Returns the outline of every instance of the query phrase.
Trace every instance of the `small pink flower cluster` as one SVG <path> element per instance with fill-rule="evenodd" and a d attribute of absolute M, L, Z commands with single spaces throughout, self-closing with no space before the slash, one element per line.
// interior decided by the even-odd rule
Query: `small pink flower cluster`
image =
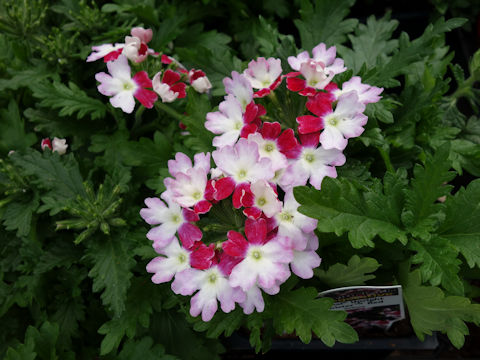
<path fill-rule="evenodd" d="M 171 176 L 164 180 L 166 191 L 158 198 L 147 198 L 140 214 L 147 223 L 155 226 L 146 235 L 159 255 L 147 265 L 147 271 L 154 274 L 151 281 L 158 283 L 173 281 L 171 287 L 176 294 L 192 295 L 190 312 L 192 316 L 202 315 L 203 321 L 209 321 L 217 310 L 219 300 L 222 311 L 230 312 L 237 302 L 246 314 L 264 310 L 263 291 L 271 295 L 278 293 L 280 285 L 288 279 L 292 272 L 303 279 L 312 277 L 314 268 L 320 265 L 321 260 L 317 253 L 318 239 L 314 232 L 318 221 L 300 214 L 292 191 L 295 186 L 310 184 L 319 190 L 324 176 L 337 177 L 336 167 L 345 164 L 344 150 L 348 139 L 360 135 L 367 120 L 363 112 L 367 103 L 379 101 L 382 89 L 363 84 L 355 77 L 344 83 L 341 90 L 332 80 L 334 75 L 346 70 L 341 59 L 337 58 L 335 46 L 327 49 L 323 43 L 313 49 L 313 58 L 306 52 L 288 59 L 292 68 L 299 71 L 282 76 L 281 60 L 260 58 L 251 62 L 243 74 L 232 72 L 232 77 L 224 79 L 226 94 L 217 111 L 207 114 L 205 128 L 217 135 L 212 142 L 217 149 L 211 153 L 196 154 L 193 162 L 184 153 L 177 153 L 174 160 L 167 162 Z M 280 123 L 262 121 L 267 109 L 253 100 L 271 96 L 286 76 L 289 91 L 308 97 L 306 108 L 315 115 L 302 115 L 298 117 L 298 139 L 293 129 L 283 129 Z M 213 237 L 211 230 L 215 228 L 222 233 Z M 214 223 L 222 217 L 223 224 Z M 216 166 L 211 168 L 211 157 Z"/>
<path fill-rule="evenodd" d="M 193 69 L 189 71 L 173 58 L 163 54 L 161 58 L 161 63 L 167 66 L 167 70 L 157 72 L 151 81 L 146 71 L 139 71 L 132 78 L 129 60 L 137 64 L 142 63 L 150 56 L 159 57 L 159 53 L 149 48 L 147 44 L 151 41 L 153 34 L 152 30 L 136 27 L 131 30 L 131 36 L 125 36 L 125 43 L 107 44 L 92 47 L 93 52 L 87 57 L 87 62 L 103 59 L 107 63 L 108 73 L 100 72 L 95 75 L 96 80 L 100 82 L 98 89 L 101 94 L 111 97 L 109 102 L 115 107 L 120 108 L 127 113 L 131 113 L 135 106 L 135 98 L 146 108 L 152 108 L 160 95 L 162 102 L 169 103 L 186 96 L 186 82 L 200 93 L 208 92 L 211 87 L 210 82 L 203 71 Z"/>

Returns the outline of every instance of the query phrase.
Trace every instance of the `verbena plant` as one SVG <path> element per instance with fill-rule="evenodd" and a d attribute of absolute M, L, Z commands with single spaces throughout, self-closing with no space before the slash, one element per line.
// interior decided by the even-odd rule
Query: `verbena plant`
<path fill-rule="evenodd" d="M 466 20 L 438 18 L 416 40 L 396 31 L 399 23 L 387 14 L 381 18 L 370 17 L 363 23 L 347 16 L 355 1 L 265 2 L 261 17 L 242 2 L 118 2 L 103 4 L 67 0 L 51 2 L 33 1 L 1 4 L 0 112 L 0 215 L 2 220 L 0 271 L 0 354 L 7 359 L 178 358 L 211 359 L 226 351 L 220 339 L 238 330 L 246 331 L 256 352 L 269 350 L 274 335 L 295 334 L 305 343 L 318 336 L 327 346 L 358 341 L 358 335 L 344 320 L 346 312 L 329 310 L 334 300 L 317 297 L 319 291 L 350 285 L 401 285 L 413 331 L 421 339 L 435 331 L 446 333 L 454 346 L 461 347 L 468 332 L 466 322 L 480 324 L 480 306 L 471 301 L 480 294 L 473 280 L 479 279 L 480 243 L 480 145 L 479 100 L 475 82 L 480 79 L 480 52 L 470 60 L 467 77 L 461 67 L 452 63 L 453 54 L 445 43 L 445 33 L 463 25 Z M 279 32 L 277 24 L 288 24 L 299 36 Z"/>

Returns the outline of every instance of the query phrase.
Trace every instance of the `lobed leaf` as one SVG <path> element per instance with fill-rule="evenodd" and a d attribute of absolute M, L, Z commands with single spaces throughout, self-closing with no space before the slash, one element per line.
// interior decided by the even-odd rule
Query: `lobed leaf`
<path fill-rule="evenodd" d="M 364 285 L 366 281 L 376 278 L 375 275 L 369 274 L 375 272 L 381 265 L 373 258 L 366 257 L 360 258 L 357 254 L 351 257 L 346 265 L 338 263 L 331 266 L 326 270 L 318 269 L 314 271 L 317 277 L 331 288 L 351 286 Z"/>
<path fill-rule="evenodd" d="M 480 325 L 480 304 L 472 304 L 468 298 L 457 296 L 445 296 L 442 290 L 437 287 L 429 286 L 423 286 L 421 283 L 421 273 L 419 269 L 403 276 L 401 280 L 405 301 L 408 308 L 412 326 L 417 336 L 423 341 L 426 334 L 431 335 L 433 331 L 439 331 L 446 333 L 453 345 L 458 348 L 462 347 L 464 343 L 464 338 L 469 332 L 465 322 L 473 322 Z"/>
<path fill-rule="evenodd" d="M 438 231 L 441 237 L 448 239 L 451 244 L 464 256 L 467 261 L 468 265 L 472 268 L 476 266 L 480 267 L 480 180 L 476 179 L 469 184 L 466 188 L 462 188 L 452 197 L 447 197 L 445 204 L 445 219 Z"/>
<path fill-rule="evenodd" d="M 373 238 L 377 235 L 388 243 L 397 240 L 403 243 L 407 242 L 406 234 L 401 225 L 399 216 L 403 205 L 403 195 L 402 191 L 406 182 L 403 174 L 399 172 L 395 175 L 386 173 L 383 189 L 379 183 L 371 187 L 358 187 L 352 182 L 345 179 L 339 179 L 324 178 L 321 191 L 305 187 L 298 187 L 294 189 L 295 197 L 300 204 L 299 211 L 307 216 L 318 219 L 318 230 L 322 232 L 335 232 L 338 236 L 348 231 L 348 237 L 353 247 L 358 248 L 365 246 L 374 247 Z"/>
<path fill-rule="evenodd" d="M 358 340 L 358 335 L 352 327 L 343 321 L 346 317 L 346 313 L 342 311 L 333 311 L 329 310 L 333 303 L 333 300 L 329 298 L 317 298 L 318 292 L 313 288 L 303 288 L 276 295 L 272 304 L 274 316 L 273 321 L 276 332 L 280 334 L 291 334 L 295 332 L 302 342 L 309 343 L 312 337 L 312 332 L 316 335 L 329 347 L 333 346 L 336 341 L 344 343 L 352 343 Z"/>

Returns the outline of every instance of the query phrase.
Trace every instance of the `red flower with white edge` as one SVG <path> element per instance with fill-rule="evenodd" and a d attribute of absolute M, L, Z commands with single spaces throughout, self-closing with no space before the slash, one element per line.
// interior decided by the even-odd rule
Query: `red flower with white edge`
<path fill-rule="evenodd" d="M 121 43 L 114 44 L 116 45 L 108 44 L 104 44 L 97 46 L 92 46 L 92 53 L 87 57 L 86 62 L 92 62 L 97 60 L 103 58 L 105 63 L 115 60 L 121 55 L 125 44 Z"/>
<path fill-rule="evenodd" d="M 248 218 L 245 223 L 245 234 L 248 240 L 247 242 L 241 233 L 234 231 L 227 232 L 228 241 L 224 242 L 222 246 L 224 251 L 231 256 L 243 258 L 241 262 L 234 267 L 230 275 L 229 284 L 234 287 L 239 286 L 243 291 L 247 291 L 257 284 L 266 290 L 275 286 L 277 281 L 284 282 L 290 275 L 290 271 L 288 265 L 293 259 L 293 254 L 290 243 L 290 239 L 286 238 L 276 237 L 270 240 L 267 239 L 267 227 L 265 219 L 254 220 Z"/>
<path fill-rule="evenodd" d="M 42 150 L 45 150 L 47 148 L 51 150 L 53 149 L 51 143 L 50 139 L 48 138 L 43 138 L 41 142 L 41 146 Z"/>
<path fill-rule="evenodd" d="M 207 77 L 203 71 L 199 70 L 191 69 L 188 73 L 189 81 L 191 85 L 197 92 L 201 93 L 205 93 L 207 92 L 211 89 L 212 85 Z"/>
<path fill-rule="evenodd" d="M 145 89 L 152 87 L 152 81 L 148 78 L 148 74 L 144 71 L 140 71 L 131 78 L 131 71 L 126 57 L 122 55 L 118 57 L 118 59 L 107 63 L 109 74 L 102 72 L 95 75 L 96 80 L 100 82 L 98 89 L 100 93 L 107 96 L 111 96 L 110 102 L 115 108 L 120 108 L 127 113 L 131 113 L 135 106 L 134 97 L 146 108 L 152 108 L 158 97 L 153 91 Z"/>
<path fill-rule="evenodd" d="M 314 96 L 309 98 L 306 104 L 307 109 L 311 112 L 317 116 L 307 115 L 299 116 L 296 120 L 299 125 L 298 128 L 298 132 L 301 134 L 308 134 L 318 132 L 324 128 L 324 125 L 322 117 L 326 114 L 332 111 L 332 104 L 336 99 L 334 95 L 330 92 L 319 92 Z M 337 85 L 331 84 L 335 86 L 328 86 L 332 89 L 337 89 Z"/>
<path fill-rule="evenodd" d="M 271 218 L 282 210 L 282 203 L 278 199 L 278 194 L 267 181 L 263 180 L 258 180 L 250 185 L 250 190 L 253 196 L 253 203 L 251 207 L 244 209 L 243 213 L 249 218 L 254 219 L 258 219 L 263 213 L 266 217 Z"/>
<path fill-rule="evenodd" d="M 258 130 L 259 116 L 264 113 L 264 109 L 261 105 L 257 105 L 253 102 L 247 105 L 245 111 L 237 98 L 230 94 L 224 101 L 219 104 L 219 111 L 207 113 L 205 127 L 214 134 L 221 135 L 214 138 L 212 144 L 217 147 L 230 146 L 235 144 L 239 137 L 248 137 L 249 134 L 253 133 Z"/>
<path fill-rule="evenodd" d="M 297 92 L 301 95 L 306 96 L 314 96 L 317 92 L 317 90 L 324 90 L 331 81 L 335 75 L 333 72 L 326 70 L 324 63 L 312 60 L 309 60 L 301 64 L 299 72 L 294 72 L 287 74 L 287 88 L 292 91 Z M 301 74 L 304 78 L 299 77 Z"/>
<path fill-rule="evenodd" d="M 265 122 L 258 133 L 249 134 L 248 140 L 256 142 L 258 145 L 259 153 L 261 157 L 269 158 L 272 163 L 272 168 L 275 172 L 285 168 L 288 166 L 288 162 L 287 158 L 292 158 L 296 157 L 298 145 L 298 142 L 292 129 L 288 129 L 281 133 L 281 125 L 277 122 L 271 123 Z"/>
<path fill-rule="evenodd" d="M 172 102 L 178 98 L 185 98 L 186 96 L 185 87 L 186 89 L 186 83 L 180 82 L 181 76 L 176 72 L 169 69 L 162 75 L 160 71 L 155 75 L 152 81 L 154 91 L 161 97 L 162 101 L 167 103 Z"/>

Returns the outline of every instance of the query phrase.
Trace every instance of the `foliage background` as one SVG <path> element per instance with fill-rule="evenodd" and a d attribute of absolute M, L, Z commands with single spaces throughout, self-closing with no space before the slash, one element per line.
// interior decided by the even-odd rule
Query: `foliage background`
<path fill-rule="evenodd" d="M 0 4 L 0 157 L 0 215 L 2 223 L 0 261 L 0 355 L 8 359 L 169 359 L 174 358 L 213 359 L 226 350 L 219 338 L 241 328 L 249 330 L 251 345 L 258 351 L 268 351 L 274 333 L 295 332 L 304 341 L 310 341 L 313 332 L 327 344 L 356 341 L 356 334 L 342 322 L 344 314 L 329 312 L 329 301 L 315 299 L 316 291 L 355 282 L 371 284 L 402 283 L 414 330 L 420 338 L 432 331 L 444 331 L 455 346 L 460 347 L 468 330 L 464 322 L 480 322 L 480 306 L 469 302 L 480 294 L 472 279 L 479 279 L 480 252 L 479 205 L 480 130 L 478 118 L 478 91 L 473 86 L 480 75 L 480 57 L 474 57 L 478 8 L 462 1 L 449 2 L 438 0 L 421 4 L 405 3 L 343 0 L 339 1 L 137 1 L 94 2 L 79 0 L 30 0 L 21 2 L 8 0 Z M 266 297 L 266 312 L 245 317 L 239 308 L 229 314 L 218 313 L 209 324 L 188 316 L 188 299 L 173 295 L 168 284 L 152 285 L 144 267 L 155 256 L 146 237 L 147 227 L 138 215 L 144 198 L 163 191 L 161 177 L 166 175 L 166 162 L 177 150 L 190 154 L 211 150 L 211 135 L 203 127 L 204 116 L 220 102 L 224 92 L 221 80 L 233 70 L 242 71 L 251 58 L 278 56 L 287 70 L 285 59 L 322 41 L 335 46 L 351 71 L 343 77 L 359 73 L 366 83 L 387 88 L 381 103 L 368 107 L 369 123 L 364 135 L 347 149 L 347 165 L 339 171 L 339 179 L 326 181 L 321 194 L 305 188 L 296 191 L 306 213 L 318 217 L 323 265 L 311 281 L 289 280 L 277 297 Z M 203 69 L 214 85 L 210 96 L 189 92 L 186 100 L 127 116 L 109 105 L 107 99 L 97 92 L 94 74 L 104 70 L 104 63 L 84 63 L 92 45 L 122 41 L 134 25 L 153 28 L 152 48 L 178 58 L 185 66 Z M 70 148 L 65 156 L 39 152 L 42 137 L 66 137 Z M 349 209 L 352 198 L 371 222 L 368 232 L 356 232 Z M 287 109 L 268 111 L 289 121 Z M 183 136 L 178 125 L 180 119 L 193 135 Z M 441 15 L 467 17 L 469 21 L 440 19 Z M 338 279 L 338 268 L 347 269 L 345 279 Z M 435 201 L 446 194 L 445 204 Z M 152 72 L 158 64 L 148 63 Z"/>

